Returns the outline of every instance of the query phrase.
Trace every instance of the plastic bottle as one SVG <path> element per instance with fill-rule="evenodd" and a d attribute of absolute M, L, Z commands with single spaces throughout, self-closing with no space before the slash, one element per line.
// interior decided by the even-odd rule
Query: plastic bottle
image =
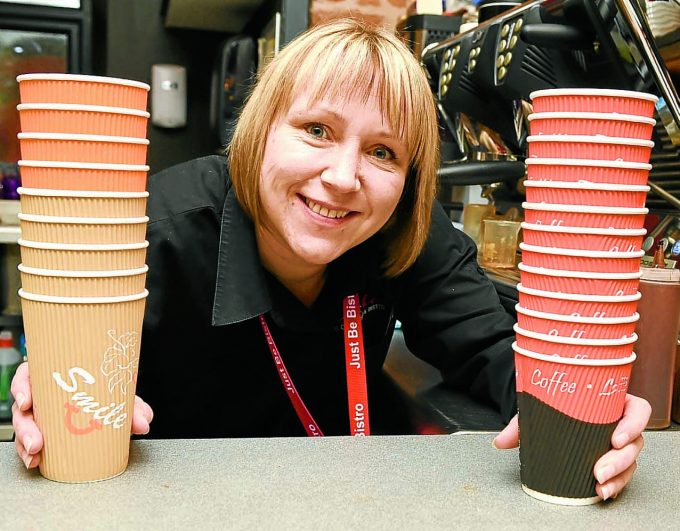
<path fill-rule="evenodd" d="M 678 331 L 680 324 L 680 271 L 667 269 L 642 268 L 643 275 L 639 287 L 642 297 L 638 305 L 639 318 L 636 331 L 639 337 L 634 349 L 638 357 L 633 367 L 628 392 L 644 398 L 649 401 L 653 408 L 647 429 L 666 429 L 671 423 L 672 396 Z"/>
<path fill-rule="evenodd" d="M 12 379 L 17 368 L 23 359 L 19 351 L 14 348 L 13 343 L 13 334 L 9 331 L 0 332 L 0 420 L 7 420 L 12 418 L 11 408 L 13 403 L 13 398 L 10 391 L 10 387 Z"/>

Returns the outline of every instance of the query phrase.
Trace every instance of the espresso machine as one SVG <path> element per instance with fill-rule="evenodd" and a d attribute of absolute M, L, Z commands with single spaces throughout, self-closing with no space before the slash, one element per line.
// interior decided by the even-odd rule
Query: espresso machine
<path fill-rule="evenodd" d="M 503 181 L 515 200 L 521 201 L 521 179 L 525 173 L 524 159 L 527 151 L 528 116 L 532 111 L 529 94 L 534 90 L 554 88 L 581 87 L 646 91 L 659 96 L 650 181 L 651 191 L 646 205 L 652 210 L 677 213 L 680 206 L 680 104 L 670 76 L 656 46 L 646 18 L 637 0 L 532 0 L 482 22 L 474 28 L 437 43 L 432 43 L 423 51 L 422 60 L 436 98 L 442 134 L 442 164 L 439 175 L 441 185 L 496 185 Z"/>

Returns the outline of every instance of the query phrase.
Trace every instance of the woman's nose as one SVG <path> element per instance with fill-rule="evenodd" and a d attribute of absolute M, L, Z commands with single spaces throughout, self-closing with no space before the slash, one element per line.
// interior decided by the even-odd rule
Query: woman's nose
<path fill-rule="evenodd" d="M 361 159 L 361 153 L 355 148 L 349 148 L 336 152 L 321 174 L 321 179 L 324 184 L 334 188 L 339 192 L 346 193 L 358 191 L 360 187 L 360 179 L 359 179 Z"/>

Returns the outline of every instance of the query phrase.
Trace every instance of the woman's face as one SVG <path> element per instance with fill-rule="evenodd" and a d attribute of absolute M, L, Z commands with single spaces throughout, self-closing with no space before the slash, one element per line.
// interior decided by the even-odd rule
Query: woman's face
<path fill-rule="evenodd" d="M 407 147 L 392 130 L 384 116 L 377 99 L 373 96 L 365 102 L 357 95 L 338 101 L 323 99 L 311 105 L 308 94 L 303 94 L 294 100 L 289 111 L 273 124 L 267 139 L 262 166 L 260 189 L 264 218 L 258 237 L 261 251 L 292 268 L 326 265 L 348 250 L 366 240 L 384 226 L 395 209 L 402 192 L 409 163 Z"/>

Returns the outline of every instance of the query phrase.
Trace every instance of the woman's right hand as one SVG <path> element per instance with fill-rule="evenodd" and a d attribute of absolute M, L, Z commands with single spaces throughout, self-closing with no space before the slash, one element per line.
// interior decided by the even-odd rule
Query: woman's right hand
<path fill-rule="evenodd" d="M 43 439 L 33 417 L 32 406 L 32 397 L 28 367 L 28 363 L 24 362 L 17 369 L 11 385 L 11 391 L 15 401 L 12 407 L 12 422 L 15 435 L 15 444 L 19 455 L 28 469 L 37 467 L 40 461 L 40 454 L 43 444 Z M 153 414 L 151 407 L 136 395 L 132 420 L 132 434 L 143 435 L 149 432 Z"/>

